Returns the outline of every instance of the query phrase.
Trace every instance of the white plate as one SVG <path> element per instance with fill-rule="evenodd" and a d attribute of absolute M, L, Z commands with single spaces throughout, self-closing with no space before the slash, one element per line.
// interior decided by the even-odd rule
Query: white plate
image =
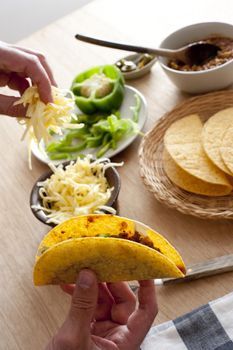
<path fill-rule="evenodd" d="M 133 114 L 130 107 L 135 105 L 135 99 L 134 95 L 138 94 L 141 100 L 141 109 L 140 107 L 138 126 L 140 131 L 143 127 L 147 118 L 148 109 L 147 108 L 147 104 L 144 96 L 136 89 L 130 86 L 125 85 L 125 90 L 124 99 L 120 108 L 120 112 L 121 118 L 132 118 Z M 33 154 L 36 158 L 42 162 L 47 164 L 49 163 L 58 164 L 62 162 L 67 161 L 67 159 L 59 160 L 51 160 L 46 153 L 45 148 L 43 141 L 38 145 L 35 141 L 32 141 L 31 149 Z M 133 135 L 124 137 L 121 141 L 118 142 L 118 146 L 116 150 L 111 149 L 107 151 L 104 155 L 104 157 L 110 158 L 114 156 L 122 151 L 132 143 L 138 135 L 137 134 Z M 95 157 L 99 148 L 87 148 L 79 153 L 83 154 L 91 154 Z M 78 110 L 77 113 L 83 113 Z"/>

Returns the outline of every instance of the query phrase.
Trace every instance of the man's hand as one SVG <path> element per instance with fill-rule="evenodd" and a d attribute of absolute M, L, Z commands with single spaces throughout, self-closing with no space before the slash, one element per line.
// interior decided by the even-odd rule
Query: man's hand
<path fill-rule="evenodd" d="M 136 309 L 136 297 L 130 289 L 127 283 L 122 282 L 105 284 L 104 283 L 98 284 L 95 274 L 89 270 L 82 270 L 79 275 L 76 286 L 70 285 L 61 286 L 63 290 L 72 295 L 71 307 L 67 318 L 57 334 L 53 337 L 46 350 L 138 350 L 142 342 L 150 328 L 157 313 L 158 312 L 154 285 L 153 281 L 141 281 L 138 294 L 138 306 Z"/>
<path fill-rule="evenodd" d="M 41 53 L 33 51 L 16 46 L 0 42 L 0 87 L 7 86 L 12 89 L 18 91 L 21 95 L 29 86 L 30 82 L 35 85 L 37 85 L 41 100 L 45 103 L 52 102 L 51 85 L 56 85 L 52 72 L 45 58 Z M 22 105 L 13 106 L 14 102 L 17 101 L 17 97 L 6 96 L 0 94 L 0 114 L 4 114 L 12 116 L 22 116 L 25 114 L 25 110 Z"/>

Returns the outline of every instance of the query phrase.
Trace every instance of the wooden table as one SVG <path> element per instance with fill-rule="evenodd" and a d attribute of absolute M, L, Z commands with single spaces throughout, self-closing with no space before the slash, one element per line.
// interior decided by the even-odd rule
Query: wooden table
<path fill-rule="evenodd" d="M 30 191 L 38 176 L 48 168 L 34 158 L 32 172 L 28 168 L 26 143 L 20 143 L 22 129 L 13 118 L 0 116 L 0 143 L 1 155 L 0 178 L 0 225 L 1 229 L 0 248 L 0 280 L 1 284 L 0 295 L 0 326 L 1 332 L 0 349 L 9 350 L 17 349 L 30 350 L 42 349 L 62 322 L 67 312 L 70 298 L 63 294 L 58 287 L 34 288 L 32 281 L 32 270 L 37 246 L 48 228 L 33 217 L 29 205 Z M 114 62 L 119 58 L 124 56 L 124 52 L 102 48 L 74 41 L 74 33 L 80 32 L 109 39 L 117 39 L 139 44 L 158 45 L 166 35 L 182 26 L 201 21 L 225 21 L 231 23 L 233 6 L 231 1 L 223 0 L 213 6 L 212 0 L 197 1 L 188 5 L 181 1 L 176 2 L 147 0 L 139 2 L 133 0 L 123 1 L 98 0 L 92 3 L 23 40 L 18 44 L 44 51 L 54 71 L 58 84 L 62 87 L 69 87 L 75 74 L 91 66 Z M 140 141 L 140 137 L 130 147 L 113 160 L 125 162 L 125 166 L 119 170 L 122 178 L 122 188 L 120 196 L 120 214 L 143 222 L 151 226 L 163 234 L 178 248 L 187 264 L 196 262 L 233 252 L 233 222 L 227 221 L 218 222 L 199 219 L 181 214 L 158 203 L 144 186 L 140 178 L 137 152 Z M 175 317 L 213 299 L 232 291 L 233 273 L 229 273 L 184 284 L 158 288 L 160 311 L 156 320 L 157 324 Z M 144 130 L 149 130 L 158 118 L 188 96 L 177 90 L 167 78 L 157 63 L 150 74 L 131 83 L 145 95 L 149 106 L 149 117 Z"/>

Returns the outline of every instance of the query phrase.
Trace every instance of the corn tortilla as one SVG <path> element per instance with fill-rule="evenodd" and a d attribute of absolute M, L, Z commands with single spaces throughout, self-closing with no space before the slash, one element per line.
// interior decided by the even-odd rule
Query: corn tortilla
<path fill-rule="evenodd" d="M 231 192 L 231 188 L 227 186 L 223 185 L 217 185 L 208 183 L 201 180 L 191 175 L 185 171 L 175 163 L 166 150 L 164 150 L 163 157 L 163 163 L 164 169 L 169 179 L 179 187 L 189 192 L 201 195 L 210 196 L 222 196 L 227 195 Z"/>
<path fill-rule="evenodd" d="M 202 144 L 207 155 L 214 164 L 223 171 L 229 175 L 233 175 L 233 174 L 223 160 L 221 156 L 220 148 L 223 140 L 223 137 L 226 131 L 232 124 L 233 127 L 233 108 L 229 108 L 222 110 L 215 114 L 207 120 L 203 127 L 202 134 Z"/>
<path fill-rule="evenodd" d="M 231 184 L 224 173 L 212 163 L 205 153 L 201 141 L 202 123 L 197 113 L 178 120 L 171 125 L 167 130 L 164 137 L 164 142 L 165 148 L 175 163 L 188 173 L 198 179 L 212 184 L 224 186 L 231 188 Z"/>
<path fill-rule="evenodd" d="M 220 153 L 223 160 L 225 164 L 233 174 L 233 126 L 226 130 L 226 131 L 224 135 L 220 149 Z"/>

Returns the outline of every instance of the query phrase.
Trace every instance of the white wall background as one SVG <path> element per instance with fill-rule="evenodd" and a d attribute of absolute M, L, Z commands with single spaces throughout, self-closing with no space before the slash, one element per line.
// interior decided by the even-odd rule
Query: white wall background
<path fill-rule="evenodd" d="M 0 0 L 0 40 L 13 43 L 29 35 L 59 18 L 64 16 L 91 1 L 92 0 Z"/>

